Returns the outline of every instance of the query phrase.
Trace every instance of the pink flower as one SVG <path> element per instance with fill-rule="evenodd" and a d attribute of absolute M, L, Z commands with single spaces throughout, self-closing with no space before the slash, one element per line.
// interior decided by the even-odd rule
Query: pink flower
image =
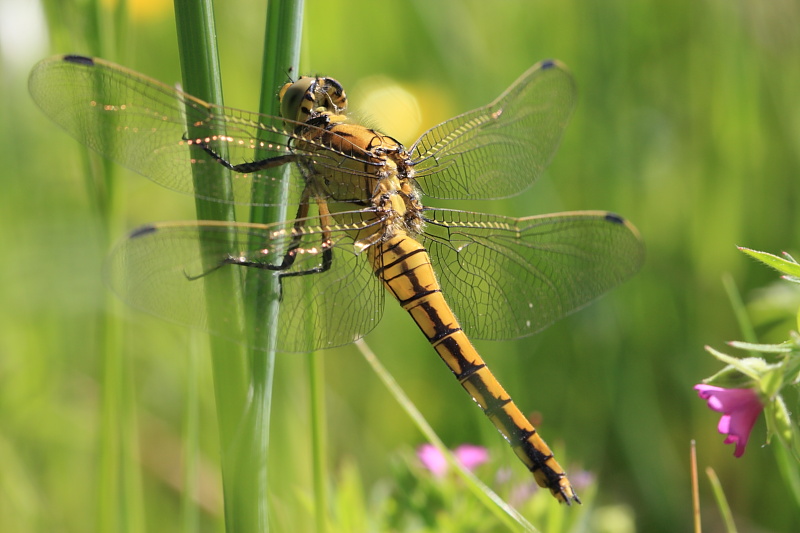
<path fill-rule="evenodd" d="M 430 444 L 422 444 L 417 451 L 417 456 L 425 467 L 436 477 L 441 477 L 447 472 L 448 466 L 446 460 L 436 447 Z M 459 463 L 471 471 L 488 460 L 488 452 L 485 448 L 475 445 L 465 444 L 459 446 L 454 450 L 454 454 Z"/>
<path fill-rule="evenodd" d="M 488 452 L 486 448 L 479 446 L 468 444 L 464 444 L 457 447 L 454 451 L 454 453 L 458 461 L 466 468 L 471 471 L 487 461 L 488 461 Z"/>
<path fill-rule="evenodd" d="M 723 414 L 718 425 L 718 432 L 727 435 L 724 444 L 736 443 L 734 457 L 742 457 L 751 432 L 756 420 L 764 407 L 757 393 L 752 389 L 729 389 L 701 384 L 694 387 L 698 392 L 699 396 L 707 401 L 709 408 Z"/>

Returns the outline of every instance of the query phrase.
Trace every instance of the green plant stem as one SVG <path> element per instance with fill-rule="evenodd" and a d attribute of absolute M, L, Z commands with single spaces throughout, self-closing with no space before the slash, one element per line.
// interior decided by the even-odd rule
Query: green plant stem
<path fill-rule="evenodd" d="M 120 303 L 113 299 L 113 294 L 106 297 L 106 319 L 99 319 L 101 340 L 104 351 L 102 377 L 102 384 L 100 460 L 100 472 L 98 502 L 98 526 L 100 531 L 114 531 L 123 533 L 144 531 L 144 506 L 142 496 L 140 469 L 137 459 L 139 439 L 129 357 L 125 357 L 121 349 L 121 324 L 113 317 L 120 315 L 111 311 Z"/>
<path fill-rule="evenodd" d="M 255 493 L 262 502 L 267 502 L 267 462 L 270 432 L 271 404 L 275 365 L 275 354 L 280 294 L 280 285 L 277 277 L 252 276 L 246 279 L 246 303 L 250 349 L 249 360 L 252 370 L 252 404 L 245 425 L 248 447 L 245 453 L 262 474 L 263 483 L 258 486 Z M 282 0 L 268 3 L 263 58 L 260 113 L 278 116 L 279 110 L 276 94 L 286 72 L 294 72 L 298 69 L 300 37 L 302 28 L 303 2 L 299 0 Z M 283 221 L 286 217 L 287 186 L 285 168 L 278 168 L 267 173 L 270 177 L 283 183 L 283 187 L 276 187 L 268 193 L 254 184 L 252 195 L 251 222 L 265 224 Z M 270 134 L 264 131 L 261 140 L 270 141 Z M 254 249 L 261 247 L 264 243 L 252 242 Z M 266 531 L 268 526 L 265 515 L 264 525 L 260 531 Z"/>
<path fill-rule="evenodd" d="M 274 368 L 275 329 L 279 296 L 277 277 L 270 283 L 260 283 L 254 278 L 247 281 L 245 303 L 248 341 L 252 347 L 248 354 L 213 336 L 211 349 L 220 432 L 227 532 L 234 533 L 268 530 L 267 489 L 267 462 L 272 388 Z M 211 3 L 176 0 L 175 4 L 185 88 L 189 93 L 221 106 L 222 99 Z M 302 26 L 302 1 L 285 1 L 269 3 L 264 57 L 265 61 L 261 112 L 275 114 L 275 80 L 285 72 L 296 70 L 299 53 L 299 33 Z M 242 309 L 239 305 L 242 285 L 240 269 L 225 269 L 205 280 L 209 322 L 217 324 L 233 324 L 234 331 L 241 331 Z M 254 189 L 253 203 L 275 206 L 270 208 L 254 207 L 251 217 L 253 222 L 268 223 L 285 219 L 285 194 L 266 199 L 261 191 Z M 198 218 L 234 221 L 234 211 L 229 203 L 197 201 Z M 230 182 L 227 172 L 220 166 L 216 185 L 223 183 L 229 187 L 221 200 L 231 202 Z M 195 190 L 201 190 L 204 184 L 195 182 Z"/>
<path fill-rule="evenodd" d="M 199 402 L 200 358 L 203 354 L 202 345 L 199 332 L 191 332 L 190 349 L 189 348 L 185 399 L 185 415 L 183 435 L 183 454 L 184 458 L 183 479 L 184 489 L 181 494 L 182 516 L 182 533 L 196 533 L 199 529 L 199 512 L 198 507 L 195 503 L 199 449 Z"/>
<path fill-rule="evenodd" d="M 707 468 L 706 473 L 709 479 L 717 505 L 723 519 L 724 526 L 727 533 L 736 533 L 737 529 L 733 519 L 731 510 L 719 479 L 715 472 L 712 468 Z"/>
<path fill-rule="evenodd" d="M 249 385 L 249 370 L 245 349 L 219 336 L 211 336 L 210 343 L 219 432 L 226 528 L 229 533 L 235 533 L 266 530 L 266 514 L 260 489 L 265 483 L 261 470 L 253 467 L 250 455 L 241 451 L 249 448 L 247 429 L 242 427 L 250 410 L 248 395 Z M 184 87 L 187 92 L 213 104 L 222 105 L 222 94 L 212 4 L 210 0 L 175 0 L 175 11 Z M 204 279 L 209 323 L 215 331 L 229 331 L 227 337 L 241 335 L 243 322 L 241 273 L 239 269 L 221 269 L 218 274 Z M 197 219 L 235 221 L 229 174 L 222 166 L 214 166 L 217 175 L 204 174 L 206 181 L 195 179 L 195 191 L 206 198 L 214 196 L 208 187 L 218 191 L 224 186 L 228 188 L 219 193 L 219 201 L 196 199 Z M 188 133 L 194 135 L 190 126 Z"/>
<path fill-rule="evenodd" d="M 731 275 L 726 273 L 722 278 L 722 282 L 734 312 L 741 331 L 746 342 L 753 343 L 758 343 L 756 334 L 747 312 L 746 308 L 734 280 Z M 751 351 L 751 356 L 757 356 L 756 352 Z"/>
<path fill-rule="evenodd" d="M 798 470 L 797 455 L 791 453 L 792 447 L 792 443 L 781 442 L 782 446 L 774 446 L 774 451 L 779 469 L 778 469 L 785 481 L 786 485 L 789 489 L 789 492 L 793 498 L 796 506 L 800 506 L 800 474 Z"/>
<path fill-rule="evenodd" d="M 326 427 L 325 393 L 324 380 L 325 375 L 324 366 L 324 358 L 318 352 L 314 352 L 309 355 L 309 376 L 311 415 L 312 447 L 313 460 L 312 464 L 315 500 L 315 520 L 317 533 L 327 533 L 327 524 L 328 502 L 327 485 L 326 436 L 327 432 Z"/>
<path fill-rule="evenodd" d="M 97 340 L 95 344 L 100 350 L 102 369 L 100 380 L 101 397 L 100 412 L 99 470 L 97 484 L 96 526 L 99 531 L 135 532 L 144 531 L 144 510 L 138 448 L 139 437 L 132 381 L 131 361 L 122 351 L 122 327 L 115 309 L 120 303 L 107 291 L 102 310 L 98 311 L 95 319 Z M 120 199 L 116 191 L 116 166 L 108 160 L 86 150 L 82 156 L 86 190 L 95 221 L 96 235 L 102 249 L 108 249 L 118 226 Z M 119 44 L 108 40 L 107 35 L 124 33 L 126 26 L 125 11 L 118 6 L 110 18 L 108 9 L 97 0 L 92 0 L 83 6 L 80 18 L 87 22 L 81 32 L 69 32 L 68 47 L 73 50 L 88 50 L 90 55 L 105 57 L 114 56 Z M 45 6 L 51 14 L 51 30 L 57 30 L 63 6 L 48 1 Z M 62 34 L 60 39 L 53 34 L 54 43 L 66 37 Z M 114 135 L 104 131 L 103 135 Z"/>

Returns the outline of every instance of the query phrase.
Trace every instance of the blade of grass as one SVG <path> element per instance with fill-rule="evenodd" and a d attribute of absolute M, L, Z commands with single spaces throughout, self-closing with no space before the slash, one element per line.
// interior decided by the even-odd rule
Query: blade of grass
<path fill-rule="evenodd" d="M 267 481 L 267 460 L 270 434 L 269 427 L 275 364 L 275 353 L 280 294 L 279 277 L 273 276 L 267 281 L 262 277 L 250 277 L 246 278 L 246 305 L 250 345 L 249 360 L 252 370 L 252 407 L 245 422 L 246 442 L 248 447 L 245 455 L 249 457 L 253 468 L 260 472 L 259 479 L 262 483 L 253 488 L 255 497 L 264 502 L 268 502 Z M 259 111 L 264 114 L 280 115 L 276 95 L 278 86 L 288 72 L 296 72 L 298 67 L 303 8 L 302 0 L 282 0 L 269 2 L 265 24 L 265 35 L 262 68 L 261 94 Z M 282 221 L 286 218 L 286 202 L 288 187 L 286 180 L 287 168 L 277 168 L 268 172 L 269 177 L 284 184 L 281 188 L 275 187 L 269 194 L 254 184 L 252 193 L 251 222 L 266 224 Z M 263 131 L 260 140 L 269 141 L 271 134 Z M 265 509 L 262 531 L 266 531 L 268 526 Z M 253 248 L 260 248 L 264 243 L 252 242 Z"/>
<path fill-rule="evenodd" d="M 118 318 L 122 314 L 114 311 L 120 302 L 106 291 L 103 308 L 96 315 L 96 346 L 100 348 L 102 365 L 100 380 L 101 396 L 99 438 L 99 466 L 96 490 L 96 528 L 101 531 L 135 532 L 144 531 L 144 508 L 138 449 L 138 429 L 132 382 L 131 360 L 122 353 L 122 326 Z M 64 21 L 62 6 L 54 2 L 45 2 L 49 14 L 51 42 L 67 42 L 70 49 L 88 51 L 90 55 L 105 57 L 114 56 L 119 44 L 106 38 L 109 34 L 118 35 L 125 32 L 127 23 L 124 6 L 118 5 L 114 10 L 112 19 L 106 6 L 101 6 L 99 1 L 93 0 L 83 5 L 78 17 L 87 23 L 78 33 Z M 86 192 L 96 223 L 96 236 L 105 250 L 109 247 L 119 219 L 120 198 L 116 191 L 116 166 L 108 160 L 84 149 L 82 156 Z M 113 135 L 113 132 L 97 132 L 101 135 Z"/>
<path fill-rule="evenodd" d="M 733 519 L 731 510 L 719 479 L 714 470 L 710 467 L 706 469 L 706 473 L 710 481 L 717 505 L 718 508 L 722 516 L 725 526 L 725 530 L 729 533 L 736 533 L 737 529 Z"/>
<path fill-rule="evenodd" d="M 312 440 L 312 465 L 314 485 L 315 505 L 315 517 L 316 533 L 327 533 L 327 515 L 329 507 L 327 488 L 327 473 L 326 448 L 327 442 L 324 376 L 324 359 L 317 351 L 309 355 L 309 369 L 310 401 Z"/>
<path fill-rule="evenodd" d="M 184 489 L 181 494 L 182 518 L 182 533 L 194 533 L 199 531 L 199 509 L 195 502 L 196 493 L 199 446 L 199 393 L 198 382 L 200 378 L 200 357 L 203 352 L 198 332 L 191 332 L 185 396 L 185 416 L 183 434 L 183 483 Z"/>
<path fill-rule="evenodd" d="M 242 453 L 243 447 L 249 449 L 248 436 L 242 433 L 249 409 L 249 369 L 245 350 L 239 345 L 226 340 L 221 336 L 211 336 L 210 343 L 218 422 L 224 498 L 226 530 L 230 533 L 266 530 L 266 513 L 257 488 L 264 484 L 260 470 L 252 467 L 250 454 Z M 222 93 L 212 4 L 210 0 L 174 0 L 184 90 L 212 104 L 222 105 Z M 237 269 L 221 269 L 218 274 L 204 279 L 208 320 L 216 331 L 229 331 L 228 337 L 241 335 L 243 321 L 241 272 Z M 214 197 L 214 193 L 207 189 L 222 190 L 220 199 L 227 202 L 196 199 L 197 219 L 235 221 L 229 173 L 220 165 L 213 165 L 216 174 L 212 180 L 207 172 L 204 176 L 208 181 L 195 179 L 195 191 L 206 198 Z M 195 135 L 188 127 L 188 135 Z"/>
<path fill-rule="evenodd" d="M 790 490 L 789 491 L 795 501 L 795 505 L 800 505 L 800 472 L 798 472 L 798 465 L 795 456 L 789 451 L 790 445 L 784 443 L 784 446 L 774 446 L 777 463 L 781 474 Z"/>
<path fill-rule="evenodd" d="M 279 289 L 276 277 L 273 282 L 270 286 L 263 286 L 251 281 L 245 290 L 249 341 L 252 348 L 248 355 L 237 351 L 233 373 L 230 368 L 231 355 L 221 355 L 232 348 L 218 339 L 212 339 L 212 353 L 223 455 L 223 482 L 225 490 L 226 525 L 229 532 L 268 531 L 267 492 L 267 459 L 275 342 L 273 325 L 277 324 Z M 209 2 L 197 3 L 175 0 L 185 84 L 187 91 L 213 103 L 221 104 L 217 56 L 214 44 L 213 14 Z M 268 96 L 268 105 L 274 105 L 274 80 L 285 72 L 297 69 L 302 2 L 270 2 L 268 11 L 263 90 Z M 220 295 L 239 295 L 241 271 L 235 269 L 226 269 L 227 278 L 206 279 L 209 321 L 215 321 L 229 315 L 240 319 L 242 310 Z M 272 209 L 255 208 L 251 220 L 264 223 L 281 220 L 286 216 L 282 198 L 263 199 L 261 191 L 253 190 L 253 201 L 280 206 Z M 198 217 L 234 221 L 233 209 L 223 204 L 198 201 Z M 227 173 L 219 166 L 219 179 L 229 184 Z M 262 112 L 275 114 L 274 110 L 262 105 Z M 265 324 L 271 327 L 251 327 L 256 324 Z M 266 354 L 258 350 L 256 346 L 266 348 Z M 249 399 L 243 395 L 250 391 Z"/>
<path fill-rule="evenodd" d="M 722 278 L 723 285 L 743 336 L 746 341 L 750 343 L 757 343 L 757 337 L 754 329 L 749 317 L 744 303 L 733 278 L 730 274 L 724 274 Z M 751 350 L 750 355 L 754 357 L 759 355 Z"/>
<path fill-rule="evenodd" d="M 303 22 L 303 0 L 282 0 L 269 3 L 266 23 L 262 73 L 262 90 L 259 111 L 264 114 L 277 116 L 281 113 L 276 91 L 290 77 L 297 78 Z M 261 377 L 263 369 L 263 380 L 259 388 L 264 404 L 263 413 L 269 419 L 272 382 L 274 371 L 274 352 L 280 292 L 278 279 L 274 278 L 271 286 L 248 284 L 247 293 L 249 298 L 248 309 L 255 326 L 251 331 L 259 331 L 261 324 L 265 325 L 263 343 L 269 350 L 265 353 L 254 351 L 252 362 L 254 373 Z M 326 488 L 324 384 L 323 361 L 315 354 L 310 354 L 308 371 L 311 396 L 310 403 L 312 426 L 312 455 L 316 518 L 316 529 L 318 533 L 326 531 L 326 513 L 328 508 Z M 251 222 L 270 223 L 286 219 L 287 177 L 288 167 L 272 171 L 272 177 L 281 180 L 284 185 L 283 190 L 273 189 L 273 196 L 267 197 L 264 191 L 254 188 L 252 196 Z M 266 133 L 261 140 L 270 141 L 270 135 Z"/>
<path fill-rule="evenodd" d="M 136 458 L 140 456 L 138 448 L 139 436 L 132 382 L 131 360 L 122 354 L 121 325 L 115 317 L 121 313 L 111 311 L 121 304 L 108 293 L 105 304 L 106 318 L 99 320 L 103 351 L 102 390 L 100 442 L 100 474 L 98 490 L 98 526 L 100 531 L 116 531 L 122 533 L 144 531 L 144 507 L 139 463 Z"/>
<path fill-rule="evenodd" d="M 526 531 L 534 533 L 538 530 L 513 508 L 460 464 L 434 431 L 394 379 L 382 365 L 363 339 L 355 341 L 358 349 L 398 403 L 406 412 L 417 427 L 431 444 L 435 446 L 462 480 L 466 486 L 486 508 L 492 512 L 511 531 L 517 531 L 520 526 Z"/>

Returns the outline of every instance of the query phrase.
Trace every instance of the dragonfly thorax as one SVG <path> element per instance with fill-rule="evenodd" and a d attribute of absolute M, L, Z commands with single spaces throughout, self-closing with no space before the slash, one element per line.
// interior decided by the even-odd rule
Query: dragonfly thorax
<path fill-rule="evenodd" d="M 413 163 L 404 146 L 394 138 L 362 125 L 349 123 L 346 116 L 347 98 L 342 85 L 331 77 L 302 77 L 296 81 L 285 84 L 279 93 L 282 117 L 302 123 L 295 126 L 296 147 L 309 152 L 328 149 L 327 159 L 323 161 L 307 160 L 305 175 L 318 196 L 331 200 L 330 208 L 334 212 L 346 209 L 354 204 L 374 211 L 392 227 L 409 223 L 407 231 L 416 232 L 422 228 L 418 221 L 421 208 L 418 201 L 419 195 L 413 180 Z"/>

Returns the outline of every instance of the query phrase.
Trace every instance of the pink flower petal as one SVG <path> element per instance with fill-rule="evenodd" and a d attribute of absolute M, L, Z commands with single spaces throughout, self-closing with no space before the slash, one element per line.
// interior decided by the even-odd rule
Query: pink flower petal
<path fill-rule="evenodd" d="M 730 429 L 730 425 L 731 417 L 730 415 L 723 415 L 720 419 L 718 426 L 718 432 L 722 434 L 728 434 Z"/>
<path fill-rule="evenodd" d="M 757 419 L 764 407 L 757 393 L 752 389 L 727 389 L 719 387 L 701 384 L 694 387 L 698 392 L 699 396 L 707 401 L 708 407 L 717 412 L 723 413 L 718 424 L 718 431 L 726 435 L 725 444 L 735 444 L 734 457 L 741 457 L 745 450 L 750 434 Z"/>
<path fill-rule="evenodd" d="M 435 446 L 428 444 L 422 444 L 417 450 L 417 456 L 424 466 L 436 477 L 442 477 L 447 470 L 448 465 L 444 457 Z"/>
<path fill-rule="evenodd" d="M 445 458 L 436 447 L 430 444 L 423 444 L 417 448 L 417 456 L 425 468 L 431 472 L 436 477 L 441 477 L 448 471 L 448 464 Z M 458 446 L 453 452 L 458 462 L 470 471 L 488 460 L 488 452 L 484 447 L 468 444 Z"/>
<path fill-rule="evenodd" d="M 479 446 L 468 444 L 464 444 L 457 447 L 454 451 L 454 453 L 458 461 L 466 468 L 471 471 L 488 460 L 488 452 L 486 448 Z"/>

